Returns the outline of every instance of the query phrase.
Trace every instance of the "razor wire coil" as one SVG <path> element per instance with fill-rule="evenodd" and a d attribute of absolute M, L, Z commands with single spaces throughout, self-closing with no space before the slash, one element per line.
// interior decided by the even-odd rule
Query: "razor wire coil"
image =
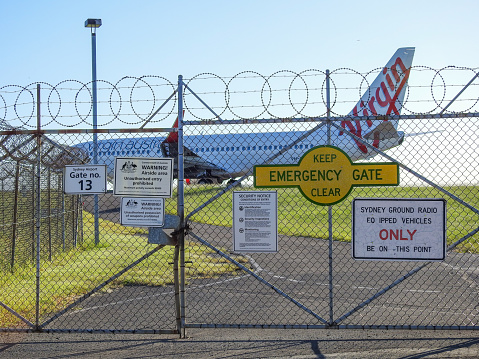
<path fill-rule="evenodd" d="M 221 118 L 254 119 L 269 117 L 274 119 L 304 117 L 324 117 L 328 109 L 326 95 L 326 71 L 310 69 L 301 72 L 286 70 L 277 71 L 268 76 L 252 71 L 244 71 L 229 77 L 222 77 L 212 73 L 202 73 L 185 80 L 186 89 L 183 96 L 185 112 L 196 120 L 205 121 Z M 98 127 L 107 127 L 115 123 L 123 125 L 137 125 L 143 123 L 155 113 L 155 117 L 150 119 L 153 124 L 177 115 L 177 103 L 176 84 L 162 76 L 146 75 L 140 77 L 126 76 L 115 82 L 97 79 L 98 102 Z M 401 106 L 404 114 L 433 114 L 444 110 L 449 102 L 466 84 L 471 77 L 478 77 L 479 69 L 449 66 L 437 70 L 427 66 L 413 66 L 410 70 L 421 77 L 426 74 L 427 81 L 410 80 Z M 45 82 L 38 82 L 41 87 L 41 102 L 47 106 L 42 112 L 42 126 L 55 125 L 67 127 L 92 126 L 93 96 L 91 88 L 92 83 L 69 79 L 53 85 Z M 332 116 L 346 116 L 350 109 L 345 105 L 357 103 L 367 90 L 367 99 L 372 96 L 371 79 L 384 68 L 379 68 L 363 73 L 350 68 L 339 68 L 329 73 L 331 95 L 329 109 Z M 7 85 L 0 87 L 0 120 L 4 128 L 36 128 L 36 88 L 37 82 L 25 86 Z M 449 113 L 477 111 L 479 82 L 471 81 L 467 94 L 457 99 L 456 108 L 447 109 Z M 204 106 L 188 89 L 204 100 L 216 114 L 204 110 Z M 154 112 L 174 93 L 172 100 L 157 113 Z M 428 99 L 414 94 L 428 90 Z"/>

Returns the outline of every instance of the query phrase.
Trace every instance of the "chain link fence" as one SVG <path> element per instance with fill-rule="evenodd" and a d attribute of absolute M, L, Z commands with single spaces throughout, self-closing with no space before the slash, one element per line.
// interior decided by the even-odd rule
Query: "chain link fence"
<path fill-rule="evenodd" d="M 477 155 L 469 151 L 477 147 L 477 117 L 445 120 L 441 131 L 436 132 L 438 120 L 404 120 L 403 129 L 424 134 L 406 138 L 402 145 L 387 152 L 389 159 L 379 155 L 369 162 L 395 161 L 400 164 L 401 185 L 397 187 L 374 187 L 354 188 L 347 199 L 331 207 L 331 223 L 328 219 L 329 208 L 312 203 L 295 188 L 278 188 L 278 251 L 274 253 L 247 253 L 242 273 L 206 280 L 193 280 L 187 288 L 189 327 L 326 328 L 330 326 L 344 328 L 476 328 L 479 313 L 478 272 L 478 219 Z M 445 261 L 435 262 L 353 260 L 351 247 L 352 231 L 352 203 L 354 198 L 420 199 L 445 199 L 447 203 L 447 255 Z M 252 180 L 246 179 L 242 186 L 227 189 L 217 185 L 187 187 L 185 195 L 189 222 L 189 236 L 209 248 L 227 248 L 226 252 L 217 250 L 217 257 L 234 259 L 239 253 L 233 252 L 232 209 L 233 191 L 254 191 Z M 269 125 L 254 125 L 251 132 L 264 132 Z M 209 305 L 215 311 L 205 311 L 202 305 L 204 298 L 208 298 Z M 197 211 L 201 203 L 207 203 L 218 194 L 223 194 L 219 198 Z M 227 161 L 227 154 L 219 152 L 218 156 Z M 189 131 L 199 131 L 192 126 Z"/>
<path fill-rule="evenodd" d="M 99 195 L 99 212 L 95 214 L 94 195 L 64 195 L 63 174 L 64 165 L 92 163 L 92 130 L 81 129 L 91 126 L 91 85 L 68 80 L 56 85 L 41 84 L 41 100 L 33 85 L 0 87 L 2 114 L 0 184 L 2 197 L 0 327 L 2 331 L 74 331 L 128 333 L 180 333 L 188 328 L 211 327 L 310 328 L 359 328 L 476 329 L 479 312 L 478 163 L 479 119 L 477 87 L 474 82 L 476 70 L 449 67 L 439 70 L 413 66 L 401 116 L 396 116 L 398 131 L 405 134 L 400 144 L 386 151 L 367 147 L 373 156 L 358 163 L 398 163 L 400 186 L 355 187 L 343 201 L 330 206 L 320 206 L 306 199 L 297 188 L 275 188 L 278 198 L 278 251 L 271 253 L 233 251 L 233 191 L 257 191 L 251 172 L 229 179 L 216 169 L 231 162 L 263 164 L 289 145 L 304 153 L 327 141 L 327 133 L 316 129 L 323 126 L 339 136 L 354 138 L 355 147 L 362 144 L 361 121 L 378 121 L 371 113 L 346 115 L 382 68 L 363 75 L 347 68 L 329 72 L 310 70 L 300 73 L 281 71 L 268 76 L 246 71 L 229 78 L 203 73 L 176 84 L 158 76 L 127 77 L 114 84 L 101 80 L 98 85 L 99 96 L 98 163 L 107 165 L 107 193 Z M 352 258 L 352 203 L 355 198 L 443 199 L 447 201 L 447 255 L 445 261 L 359 261 Z M 181 218 L 181 225 L 165 231 L 176 245 L 160 245 L 151 240 L 149 228 L 125 226 L 120 223 L 120 198 L 112 195 L 114 157 L 171 157 L 175 157 L 174 196 L 165 200 L 165 213 Z M 248 143 L 248 138 L 238 136 L 226 147 L 207 135 L 261 134 L 268 144 Z M 303 139 L 281 137 L 286 130 L 305 134 Z M 150 126 L 171 125 L 178 115 L 178 128 Z M 99 223 L 99 242 L 95 237 L 96 215 Z M 185 147 L 177 146 L 183 138 Z"/>

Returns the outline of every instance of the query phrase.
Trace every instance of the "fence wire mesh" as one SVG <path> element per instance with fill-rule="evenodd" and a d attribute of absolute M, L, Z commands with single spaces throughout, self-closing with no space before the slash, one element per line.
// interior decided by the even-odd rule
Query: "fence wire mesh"
<path fill-rule="evenodd" d="M 477 327 L 478 309 L 478 229 L 477 156 L 468 150 L 475 147 L 477 118 L 465 118 L 444 121 L 439 132 L 436 120 L 403 120 L 403 130 L 423 134 L 405 139 L 403 145 L 386 152 L 391 158 L 401 164 L 399 187 L 354 188 L 346 200 L 332 207 L 332 229 L 334 240 L 332 246 L 332 288 L 329 281 L 328 208 L 311 203 L 301 195 L 297 189 L 278 189 L 278 211 L 279 249 L 277 253 L 232 253 L 232 190 L 250 191 L 255 189 L 248 180 L 241 188 L 231 189 L 219 199 L 194 214 L 189 225 L 191 234 L 195 238 L 203 240 L 244 265 L 267 283 L 244 271 L 231 275 L 193 281 L 188 287 L 189 306 L 187 314 L 192 326 L 246 326 L 254 324 L 260 327 L 277 326 L 316 326 L 337 325 L 347 327 L 409 327 L 414 328 Z M 355 261 L 351 255 L 351 228 L 352 202 L 353 198 L 443 198 L 447 200 L 447 243 L 450 249 L 444 262 L 372 261 Z M 224 189 L 217 185 L 188 187 L 185 196 L 187 211 L 193 211 L 200 203 L 205 202 Z M 211 306 L 219 309 L 212 312 L 202 310 L 200 303 L 206 296 Z M 218 162 L 227 161 L 231 156 L 226 152 L 217 151 Z M 409 171 L 415 172 L 440 186 L 434 187 Z M 261 125 L 252 125 L 251 132 L 267 132 Z M 370 161 L 379 162 L 390 160 L 379 155 Z M 287 293 L 294 301 L 275 290 Z M 237 147 L 244 147 L 245 143 L 237 143 Z M 466 151 L 470 156 L 456 153 Z M 191 131 L 201 131 L 192 126 Z M 334 300 L 330 306 L 331 292 Z"/>
<path fill-rule="evenodd" d="M 336 136 L 360 136 L 351 146 L 361 146 L 360 123 L 377 120 L 371 113 L 346 115 L 382 68 L 363 74 L 347 68 L 330 72 L 330 106 L 327 102 L 326 72 L 311 69 L 298 74 L 285 70 L 267 76 L 247 71 L 226 79 L 213 74 L 200 74 L 179 84 L 185 91 L 179 102 L 177 85 L 159 76 L 127 77 L 114 84 L 102 80 L 98 82 L 99 100 L 98 164 L 107 165 L 108 193 L 99 195 L 100 243 L 95 243 L 94 196 L 64 194 L 63 171 L 64 165 L 92 163 L 92 131 L 80 129 L 91 126 L 91 85 L 69 80 L 56 85 L 41 84 L 43 100 L 38 102 L 33 85 L 0 87 L 2 121 L 0 183 L 2 196 L 0 330 L 80 331 L 153 333 L 174 332 L 187 327 L 414 328 L 478 328 L 479 304 L 479 226 L 478 180 L 479 172 L 477 86 L 473 83 L 458 100 L 450 101 L 476 75 L 476 70 L 450 67 L 439 70 L 419 66 L 412 68 L 407 92 L 397 130 L 406 134 L 399 145 L 359 162 L 399 163 L 400 186 L 354 187 L 346 199 L 331 206 L 320 206 L 306 199 L 297 188 L 278 188 L 278 251 L 274 253 L 245 253 L 232 251 L 232 191 L 256 191 L 251 173 L 236 182 L 214 171 L 233 162 L 244 166 L 267 163 L 273 154 L 293 143 L 294 150 L 305 152 L 327 141 L 326 132 L 314 131 L 296 143 L 299 136 L 281 137 L 284 130 L 306 133 L 320 124 L 331 124 Z M 447 256 L 443 262 L 386 261 L 359 261 L 351 258 L 352 204 L 354 198 L 446 199 L 447 203 Z M 175 157 L 175 179 L 178 175 L 178 147 L 163 140 L 175 129 L 145 129 L 160 124 L 171 124 L 184 108 L 184 156 L 197 159 L 208 153 L 209 168 L 200 173 L 187 162 L 185 170 L 184 199 L 178 198 L 178 187 L 164 205 L 167 214 L 179 215 L 178 204 L 184 204 L 186 238 L 173 247 L 148 243 L 149 228 L 124 226 L 120 222 L 120 198 L 112 195 L 114 157 Z M 207 135 L 219 133 L 232 135 L 232 142 L 226 147 Z M 267 144 L 253 143 L 246 133 L 261 134 Z M 41 128 L 37 128 L 37 105 L 42 105 Z M 111 131 L 112 126 L 128 127 Z"/>

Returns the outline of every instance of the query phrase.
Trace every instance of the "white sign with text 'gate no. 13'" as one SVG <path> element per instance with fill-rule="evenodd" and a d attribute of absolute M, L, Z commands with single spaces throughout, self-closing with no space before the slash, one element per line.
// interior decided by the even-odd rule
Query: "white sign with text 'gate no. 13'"
<path fill-rule="evenodd" d="M 442 199 L 353 199 L 353 222 L 352 253 L 353 259 L 368 260 L 398 260 L 421 261 L 440 261 L 445 259 L 446 249 L 446 201 Z"/>
<path fill-rule="evenodd" d="M 63 170 L 64 194 L 101 194 L 106 192 L 107 188 L 107 184 L 106 165 L 66 165 Z"/>
<path fill-rule="evenodd" d="M 233 250 L 239 252 L 277 252 L 278 248 L 277 223 L 277 191 L 253 191 L 247 192 L 237 191 L 233 193 Z"/>
<path fill-rule="evenodd" d="M 115 171 L 114 195 L 121 196 L 156 197 L 172 197 L 173 167 L 173 158 L 149 158 L 135 157 L 123 158 L 117 157 L 115 160 Z"/>

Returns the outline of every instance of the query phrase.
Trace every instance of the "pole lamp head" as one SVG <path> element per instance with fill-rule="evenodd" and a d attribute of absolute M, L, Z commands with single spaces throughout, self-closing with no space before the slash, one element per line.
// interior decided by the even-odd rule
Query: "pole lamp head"
<path fill-rule="evenodd" d="M 96 29 L 100 27 L 102 24 L 102 23 L 101 19 L 92 19 L 90 18 L 85 21 L 85 26 L 86 28 L 90 28 L 92 33 L 95 33 Z"/>

